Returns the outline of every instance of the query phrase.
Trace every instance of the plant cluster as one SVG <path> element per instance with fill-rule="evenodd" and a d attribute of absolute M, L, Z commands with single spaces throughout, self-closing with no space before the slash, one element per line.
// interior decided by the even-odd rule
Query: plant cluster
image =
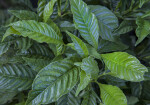
<path fill-rule="evenodd" d="M 150 4 L 149 0 L 38 0 L 37 7 L 33 7 L 30 0 L 10 0 L 4 2 L 10 3 L 12 7 L 4 9 L 0 6 L 1 10 L 0 25 L 1 23 L 0 32 L 0 105 L 149 105 L 150 103 L 150 48 Z"/>

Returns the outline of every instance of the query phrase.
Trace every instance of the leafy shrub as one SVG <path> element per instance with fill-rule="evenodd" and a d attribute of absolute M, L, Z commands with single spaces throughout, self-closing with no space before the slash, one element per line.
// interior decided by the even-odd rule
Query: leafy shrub
<path fill-rule="evenodd" d="M 150 105 L 150 74 L 149 70 L 150 62 L 150 41 L 149 37 L 150 31 L 150 4 L 149 0 L 71 0 L 38 0 L 38 8 L 32 7 L 30 0 L 10 0 L 12 8 L 8 10 L 0 10 L 2 15 L 1 19 L 0 38 L 1 39 L 0 46 L 0 104 L 5 105 L 86 105 Z"/>

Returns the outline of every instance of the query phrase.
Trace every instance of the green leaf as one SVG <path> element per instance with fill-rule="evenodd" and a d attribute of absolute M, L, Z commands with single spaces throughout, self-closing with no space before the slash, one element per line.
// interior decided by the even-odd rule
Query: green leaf
<path fill-rule="evenodd" d="M 67 94 L 63 96 L 57 101 L 56 105 L 80 105 L 81 101 L 80 102 L 80 98 L 75 96 L 76 88 L 77 87 L 74 88 Z"/>
<path fill-rule="evenodd" d="M 29 49 L 23 52 L 18 53 L 18 55 L 25 55 L 23 56 L 30 55 L 28 56 L 34 55 L 43 56 L 51 59 L 53 56 L 52 52 L 51 51 L 48 47 L 38 43 L 34 43 Z"/>
<path fill-rule="evenodd" d="M 89 54 L 86 44 L 83 42 L 81 42 L 83 41 L 71 33 L 67 31 L 66 33 L 70 36 L 74 44 L 74 47 L 75 49 L 82 58 L 83 56 L 83 58 L 88 56 Z"/>
<path fill-rule="evenodd" d="M 150 28 L 149 30 L 150 25 L 150 21 L 142 19 L 143 18 L 138 17 L 136 20 L 136 23 L 138 26 L 136 30 L 136 34 L 138 38 L 138 39 L 135 45 L 137 45 L 143 41 L 145 37 L 148 37 L 146 36 L 150 34 Z"/>
<path fill-rule="evenodd" d="M 114 51 L 123 51 L 129 48 L 129 47 L 120 41 L 120 39 L 117 39 L 117 42 L 112 42 L 107 40 L 99 39 L 100 41 L 99 40 L 98 51 L 100 53 L 106 53 Z"/>
<path fill-rule="evenodd" d="M 44 8 L 46 4 L 46 0 L 38 0 L 38 4 L 37 11 L 39 17 L 43 17 Z"/>
<path fill-rule="evenodd" d="M 1 91 L 0 89 L 0 104 L 4 104 L 8 102 L 9 100 L 10 102 L 13 98 L 17 93 L 18 92 L 12 91 L 14 92 L 6 91 Z"/>
<path fill-rule="evenodd" d="M 99 98 L 96 93 L 95 93 L 93 89 L 89 89 L 89 91 L 88 89 L 83 97 L 83 100 L 81 105 L 97 105 L 97 103 L 96 99 Z"/>
<path fill-rule="evenodd" d="M 72 89 L 76 84 L 78 82 L 79 74 L 79 69 L 73 66 L 74 62 L 74 61 L 70 59 L 64 59 L 59 61 L 53 62 L 51 63 L 40 71 L 36 77 L 32 85 L 32 90 L 29 95 L 28 99 L 26 103 L 26 105 L 31 105 L 46 104 L 51 103 L 58 100 L 60 97 L 72 90 Z"/>
<path fill-rule="evenodd" d="M 144 76 L 143 78 L 144 73 L 148 71 L 146 67 L 140 63 L 140 62 L 137 58 L 133 56 L 128 54 L 129 53 L 123 52 L 115 52 L 111 53 L 103 54 L 100 56 L 102 56 L 102 60 L 103 59 L 106 66 L 111 72 L 113 76 L 119 77 L 120 79 L 129 80 L 127 81 L 132 81 L 136 82 L 144 80 Z"/>
<path fill-rule="evenodd" d="M 9 10 L 10 13 L 15 16 L 21 20 L 38 20 L 38 17 L 36 13 L 28 10 Z"/>
<path fill-rule="evenodd" d="M 96 61 L 95 61 L 93 57 L 89 56 L 90 57 L 85 58 L 82 60 L 81 69 L 85 71 L 86 73 L 86 75 L 88 75 L 93 79 L 97 79 L 99 71 L 98 65 Z"/>
<path fill-rule="evenodd" d="M 53 7 L 57 0 L 52 0 L 45 6 L 44 10 L 43 17 L 44 22 L 48 22 L 47 21 L 50 17 L 53 12 Z"/>
<path fill-rule="evenodd" d="M 135 26 L 135 22 L 134 21 L 124 20 L 124 22 L 123 20 L 117 29 L 114 29 L 116 30 L 112 33 L 124 34 L 133 30 Z"/>
<path fill-rule="evenodd" d="M 81 0 L 70 0 L 71 8 L 72 14 L 73 12 L 73 17 L 75 25 L 75 27 L 79 30 L 82 37 L 90 44 L 97 49 L 98 45 L 99 31 L 98 22 L 94 14 L 92 13 L 91 12 L 88 7 L 87 4 L 86 4 Z"/>
<path fill-rule="evenodd" d="M 142 92 L 141 97 L 142 99 L 146 100 L 150 100 L 150 88 L 149 90 L 150 85 L 150 81 L 145 81 L 143 84 Z"/>
<path fill-rule="evenodd" d="M 140 1 L 139 8 L 141 8 L 142 7 L 144 3 L 148 2 L 150 0 L 138 0 Z"/>
<path fill-rule="evenodd" d="M 75 95 L 77 96 L 81 90 L 85 89 L 86 87 L 89 83 L 91 78 L 90 75 L 86 75 L 85 71 L 82 70 L 80 73 L 80 84 L 79 84 Z"/>
<path fill-rule="evenodd" d="M 38 42 L 43 43 L 41 42 L 52 43 L 63 43 L 62 38 L 61 36 L 57 35 L 57 34 L 50 26 L 45 23 L 39 22 L 37 22 L 33 20 L 22 20 L 24 21 L 20 21 L 13 23 L 12 23 L 8 26 L 11 26 L 20 33 L 21 33 L 22 36 L 31 38 L 32 39 L 37 41 Z"/>
<path fill-rule="evenodd" d="M 114 29 L 116 29 L 118 26 L 118 20 L 117 18 L 110 10 L 103 6 L 97 5 L 90 5 L 90 7 L 89 5 L 90 9 L 95 15 L 98 21 L 99 27 L 99 31 L 100 35 L 102 38 L 103 39 L 111 41 L 115 41 L 115 34 L 112 33 Z"/>
<path fill-rule="evenodd" d="M 67 31 L 71 31 L 75 30 L 75 28 L 74 24 L 68 21 L 61 21 L 59 25 L 62 32 L 63 30 L 64 32 Z"/>
<path fill-rule="evenodd" d="M 17 91 L 21 91 L 26 90 L 30 88 L 32 84 L 32 82 L 35 76 L 35 72 L 29 68 L 29 67 L 22 64 L 16 63 L 18 64 L 7 64 L 0 66 L 0 90 L 3 89 L 1 90 Z"/>
<path fill-rule="evenodd" d="M 44 67 L 48 65 L 49 64 L 51 60 L 46 57 L 42 56 L 38 56 L 35 55 L 31 56 L 23 57 L 23 58 L 28 65 L 34 70 L 38 72 Z"/>
<path fill-rule="evenodd" d="M 103 105 L 127 105 L 127 100 L 123 92 L 122 91 L 122 90 L 115 86 L 102 84 L 99 84 L 100 88 L 101 96 L 100 94 L 103 103 L 105 104 Z"/>

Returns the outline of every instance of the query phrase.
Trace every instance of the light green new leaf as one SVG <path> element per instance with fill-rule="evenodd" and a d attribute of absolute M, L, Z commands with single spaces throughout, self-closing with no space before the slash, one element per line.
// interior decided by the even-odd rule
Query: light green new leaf
<path fill-rule="evenodd" d="M 92 13 L 91 12 L 88 7 L 86 3 L 85 3 L 81 0 L 70 0 L 71 8 L 72 14 L 73 12 L 73 17 L 75 25 L 75 27 L 79 30 L 82 37 L 90 44 L 97 49 L 98 45 L 99 31 L 98 22 L 94 14 Z"/>
<path fill-rule="evenodd" d="M 46 57 L 42 56 L 38 56 L 35 55 L 31 56 L 23 57 L 24 61 L 25 59 L 26 64 L 27 64 L 34 70 L 38 72 L 44 67 L 48 65 L 49 64 L 51 60 Z"/>
<path fill-rule="evenodd" d="M 7 64 L 0 66 L 0 89 L 14 91 L 21 91 L 26 90 L 30 88 L 32 84 L 32 82 L 35 76 L 35 71 L 31 70 L 29 67 L 22 64 L 16 63 L 18 64 Z"/>
<path fill-rule="evenodd" d="M 36 77 L 32 85 L 32 90 L 29 94 L 28 101 L 27 99 L 26 105 L 31 105 L 46 104 L 51 103 L 58 100 L 60 97 L 72 90 L 72 89 L 76 84 L 78 82 L 79 76 L 79 69 L 74 66 L 74 61 L 68 58 L 59 61 L 53 62 L 48 65 L 41 70 Z M 75 59 L 74 57 L 73 59 Z"/>
<path fill-rule="evenodd" d="M 50 17 L 53 12 L 53 7 L 57 0 L 53 0 L 49 1 L 49 3 L 45 6 L 44 10 L 43 17 L 44 22 L 48 22 L 47 21 Z"/>
<path fill-rule="evenodd" d="M 150 25 L 150 21 L 142 19 L 143 18 L 138 17 L 136 20 L 136 23 L 138 26 L 136 30 L 136 34 L 138 38 L 138 39 L 135 45 L 137 45 L 143 41 L 146 36 L 150 34 L 150 27 L 149 29 Z"/>
<path fill-rule="evenodd" d="M 9 12 L 21 20 L 38 20 L 38 17 L 36 13 L 28 10 L 9 10 Z"/>
<path fill-rule="evenodd" d="M 76 97 L 75 95 L 76 89 L 76 87 L 74 88 L 67 94 L 63 96 L 57 101 L 56 105 L 80 105 L 81 101 L 80 97 Z"/>
<path fill-rule="evenodd" d="M 103 60 L 104 60 L 104 62 L 107 67 L 111 72 L 113 76 L 119 77 L 120 79 L 129 80 L 127 81 L 132 81 L 136 82 L 144 80 L 144 76 L 143 78 L 144 73 L 148 71 L 146 67 L 140 63 L 140 62 L 137 58 L 133 56 L 128 54 L 129 53 L 123 52 L 115 52 L 111 53 L 103 54 L 101 55 Z"/>
<path fill-rule="evenodd" d="M 80 39 L 71 33 L 67 31 L 66 33 L 70 36 L 74 44 L 74 47 L 75 49 L 82 58 L 83 56 L 83 58 L 88 56 L 89 54 L 86 44 Z"/>
<path fill-rule="evenodd" d="M 112 33 L 114 29 L 118 27 L 118 20 L 117 18 L 110 10 L 103 6 L 97 5 L 90 5 L 90 7 L 89 5 L 90 9 L 95 15 L 98 21 L 99 27 L 100 35 L 102 38 L 103 39 L 111 41 L 115 41 L 114 34 Z"/>
<path fill-rule="evenodd" d="M 39 17 L 43 17 L 44 8 L 46 4 L 46 0 L 38 0 L 38 4 L 37 11 Z"/>
<path fill-rule="evenodd" d="M 61 36 L 57 35 L 57 34 L 50 26 L 45 23 L 39 22 L 32 20 L 22 20 L 24 21 L 20 21 L 13 23 L 12 23 L 8 26 L 11 26 L 22 35 L 22 36 L 31 38 L 32 39 L 38 41 L 36 42 L 44 43 L 42 42 L 50 43 L 54 43 L 58 44 L 59 43 L 63 43 L 62 38 Z"/>
<path fill-rule="evenodd" d="M 98 65 L 96 61 L 95 61 L 93 57 L 89 56 L 90 57 L 85 58 L 82 60 L 81 69 L 85 71 L 87 76 L 88 74 L 92 79 L 96 79 L 98 75 L 99 71 Z"/>
<path fill-rule="evenodd" d="M 89 83 L 91 78 L 90 75 L 86 75 L 85 71 L 82 70 L 80 73 L 80 84 L 79 84 L 75 95 L 77 96 L 82 89 L 83 91 L 84 87 L 85 89 L 86 87 Z"/>
<path fill-rule="evenodd" d="M 122 91 L 122 90 L 115 86 L 102 84 L 99 84 L 100 88 L 101 96 L 100 94 L 103 103 L 105 104 L 103 105 L 127 105 L 127 100 L 123 92 Z"/>

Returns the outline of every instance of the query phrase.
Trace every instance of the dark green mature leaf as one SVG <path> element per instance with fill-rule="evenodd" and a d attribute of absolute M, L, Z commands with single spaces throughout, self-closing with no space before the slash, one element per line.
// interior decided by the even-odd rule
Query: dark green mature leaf
<path fill-rule="evenodd" d="M 10 40 L 9 42 L 6 42 L 0 43 L 0 56 L 8 51 L 9 48 L 11 44 Z"/>
<path fill-rule="evenodd" d="M 123 43 L 120 41 L 119 42 L 119 38 L 117 42 L 113 42 L 101 39 L 99 39 L 98 50 L 99 53 L 106 53 L 114 51 L 123 51 L 129 48 L 128 47 L 128 46 Z"/>
<path fill-rule="evenodd" d="M 86 75 L 85 71 L 82 70 L 80 73 L 80 85 L 79 83 L 76 93 L 76 97 L 78 95 L 80 91 L 86 88 L 86 87 L 89 83 L 91 79 L 90 75 Z"/>
<path fill-rule="evenodd" d="M 25 10 L 9 10 L 9 12 L 21 20 L 38 20 L 38 17 L 36 13 L 31 11 Z"/>
<path fill-rule="evenodd" d="M 1 91 L 0 89 L 0 104 L 4 104 L 7 103 L 7 102 L 12 100 L 13 98 L 17 93 L 18 92 L 12 91 L 14 92 L 5 91 Z"/>
<path fill-rule="evenodd" d="M 39 17 L 43 17 L 44 8 L 46 4 L 46 0 L 38 0 L 38 4 L 37 11 Z"/>
<path fill-rule="evenodd" d="M 131 82 L 130 84 L 132 96 L 140 97 L 140 96 L 142 92 L 142 84 L 139 82 Z"/>
<path fill-rule="evenodd" d="M 43 14 L 43 18 L 44 22 L 47 22 L 53 12 L 53 7 L 57 0 L 50 0 L 52 1 L 48 1 L 50 2 L 45 6 Z"/>
<path fill-rule="evenodd" d="M 99 84 L 101 93 L 101 97 L 102 101 L 104 104 L 105 105 L 127 105 L 127 100 L 123 92 L 122 91 L 122 90 L 115 86 L 102 84 Z"/>
<path fill-rule="evenodd" d="M 64 60 L 53 62 L 51 63 L 40 71 L 36 77 L 32 86 L 32 91 L 30 93 L 26 104 L 29 105 L 47 104 L 58 100 L 60 97 L 72 90 L 72 89 L 76 84 L 78 82 L 79 74 L 79 69 L 75 67 L 74 67 L 73 63 L 74 64 L 73 60 L 69 59 L 64 59 Z"/>
<path fill-rule="evenodd" d="M 98 75 L 99 71 L 98 65 L 96 61 L 95 61 L 93 57 L 89 56 L 90 57 L 85 58 L 82 60 L 81 69 L 85 71 L 87 76 L 88 74 L 92 79 L 96 79 Z"/>
<path fill-rule="evenodd" d="M 86 4 L 81 0 L 70 0 L 71 8 L 71 10 L 73 14 L 74 24 L 75 22 L 75 27 L 80 31 L 81 35 L 86 41 L 97 49 L 98 45 L 99 32 L 98 23 L 98 22 L 94 14 L 92 13 L 91 12 Z"/>
<path fill-rule="evenodd" d="M 135 26 L 135 25 L 134 21 L 133 21 L 126 20 L 122 21 L 118 28 L 112 33 L 124 34 L 133 30 Z"/>
<path fill-rule="evenodd" d="M 28 65 L 34 70 L 38 72 L 44 67 L 48 65 L 49 64 L 51 60 L 46 57 L 42 56 L 33 56 L 35 55 L 31 56 L 23 57 L 23 58 Z"/>
<path fill-rule="evenodd" d="M 71 33 L 67 31 L 67 33 L 71 38 L 74 44 L 74 47 L 75 49 L 82 58 L 83 56 L 83 58 L 88 56 L 89 54 L 88 50 L 86 45 L 82 40 Z"/>
<path fill-rule="evenodd" d="M 26 90 L 30 88 L 33 80 L 35 76 L 35 72 L 29 68 L 29 67 L 22 64 L 18 64 L 20 63 L 16 64 L 7 64 L 0 66 L 0 90 L 4 90 L 17 91 L 21 91 Z"/>
<path fill-rule="evenodd" d="M 100 35 L 102 38 L 103 39 L 111 41 L 115 41 L 114 34 L 112 33 L 114 29 L 116 29 L 118 26 L 118 20 L 117 18 L 110 10 L 103 6 L 97 5 L 91 5 L 89 6 L 91 11 L 94 13 L 98 20 L 99 27 L 99 31 Z"/>
<path fill-rule="evenodd" d="M 81 105 L 97 105 L 97 101 L 96 100 L 98 97 L 96 93 L 95 93 L 93 89 L 89 89 L 89 91 L 88 89 L 83 97 L 83 100 Z"/>
<path fill-rule="evenodd" d="M 63 43 L 62 38 L 61 36 L 57 35 L 57 34 L 50 26 L 45 23 L 39 22 L 37 22 L 33 20 L 22 20 L 24 21 L 20 21 L 13 23 L 12 23 L 8 26 L 11 26 L 21 34 L 22 36 L 27 37 L 28 37 L 37 41 L 38 42 L 43 43 L 41 42 L 52 43 Z"/>
<path fill-rule="evenodd" d="M 57 101 L 56 105 L 80 105 L 81 102 L 79 101 L 81 101 L 80 98 L 75 96 L 76 88 L 73 88 L 69 93 L 63 96 Z"/>
<path fill-rule="evenodd" d="M 150 0 L 139 0 L 140 2 L 139 7 L 141 8 L 142 7 L 144 3 L 148 2 Z"/>
<path fill-rule="evenodd" d="M 111 71 L 112 75 L 120 78 L 121 79 L 122 79 L 130 81 L 135 81 L 135 82 L 144 80 L 144 76 L 143 78 L 144 73 L 148 71 L 146 67 L 140 63 L 140 62 L 137 58 L 133 56 L 128 54 L 129 53 L 121 52 L 115 52 L 111 53 L 103 54 L 101 55 L 103 59 L 105 64 L 110 71 Z"/>
<path fill-rule="evenodd" d="M 150 81 L 145 81 L 143 84 L 142 92 L 141 97 L 141 98 L 146 100 L 150 100 L 150 88 L 149 90 L 150 85 Z"/>
<path fill-rule="evenodd" d="M 63 31 L 71 31 L 75 30 L 75 28 L 74 24 L 68 21 L 61 21 L 59 25 L 62 32 Z"/>
<path fill-rule="evenodd" d="M 17 54 L 20 55 L 30 55 L 28 56 L 34 55 L 43 56 L 51 59 L 53 56 L 53 55 L 49 48 L 46 46 L 36 43 L 35 43 L 31 46 L 32 47 L 27 50 L 23 52 Z"/>
<path fill-rule="evenodd" d="M 135 45 L 137 45 L 142 42 L 145 37 L 150 34 L 150 28 L 149 30 L 150 25 L 150 21 L 145 20 L 139 17 L 136 19 L 136 23 L 138 26 L 136 30 L 136 34 L 138 38 L 138 39 Z"/>

